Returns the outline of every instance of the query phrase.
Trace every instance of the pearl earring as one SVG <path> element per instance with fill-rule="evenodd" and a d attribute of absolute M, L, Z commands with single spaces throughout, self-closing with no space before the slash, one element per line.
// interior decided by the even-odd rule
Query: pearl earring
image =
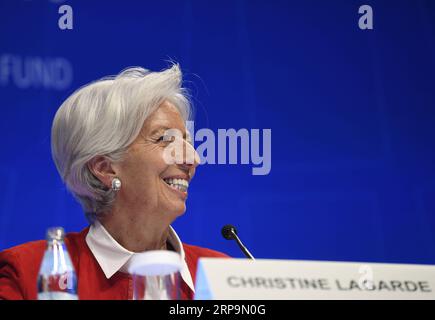
<path fill-rule="evenodd" d="M 118 178 L 113 178 L 112 181 L 111 186 L 112 184 L 112 190 L 117 191 L 119 191 L 121 188 L 121 180 Z"/>

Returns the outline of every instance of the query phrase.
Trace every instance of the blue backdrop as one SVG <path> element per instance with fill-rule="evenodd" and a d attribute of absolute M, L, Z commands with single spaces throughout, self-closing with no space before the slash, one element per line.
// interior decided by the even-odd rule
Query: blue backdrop
<path fill-rule="evenodd" d="M 187 213 L 174 224 L 184 242 L 218 249 L 236 257 L 242 256 L 234 244 L 222 239 L 219 228 L 228 222 L 238 226 L 240 235 L 257 258 L 271 258 L 418 263 L 435 264 L 435 1 L 425 1 L 311 1 L 48 1 L 0 0 L 0 117 L 1 139 L 0 176 L 0 249 L 44 237 L 47 226 L 62 225 L 68 231 L 79 231 L 87 225 L 81 209 L 62 184 L 50 155 L 50 130 L 53 117 L 61 102 L 78 87 L 92 80 L 118 72 L 128 66 L 138 65 L 154 70 L 165 68 L 169 59 L 180 62 L 196 109 L 196 128 L 270 128 L 272 132 L 272 170 L 268 176 L 252 176 L 252 165 L 201 165 L 191 185 Z M 372 5 L 374 30 L 360 30 L 358 8 L 364 4 Z M 64 3 L 73 8 L 73 30 L 60 30 L 58 9 Z"/>

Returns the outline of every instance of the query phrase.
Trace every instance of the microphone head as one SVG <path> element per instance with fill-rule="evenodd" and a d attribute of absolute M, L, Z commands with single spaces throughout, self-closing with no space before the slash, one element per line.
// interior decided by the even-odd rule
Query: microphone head
<path fill-rule="evenodd" d="M 237 232 L 236 228 L 232 225 L 228 224 L 229 225 L 225 225 L 222 229 L 221 232 L 224 238 L 228 240 L 233 240 L 234 238 L 234 234 L 237 234 Z"/>

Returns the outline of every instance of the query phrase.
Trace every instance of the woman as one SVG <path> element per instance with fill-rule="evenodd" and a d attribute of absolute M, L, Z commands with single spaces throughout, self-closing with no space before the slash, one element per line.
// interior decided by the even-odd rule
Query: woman
<path fill-rule="evenodd" d="M 132 280 L 127 271 L 128 262 L 133 253 L 151 250 L 174 250 L 181 254 L 185 266 L 182 272 L 182 298 L 192 299 L 194 292 L 194 281 L 198 257 L 225 257 L 222 253 L 181 243 L 170 223 L 185 212 L 188 187 L 194 175 L 199 159 L 189 140 L 185 124 L 191 113 L 189 102 L 181 85 L 181 74 L 178 64 L 161 72 L 150 72 L 141 68 L 129 68 L 115 77 L 105 78 L 80 88 L 63 103 L 57 112 L 52 125 L 52 155 L 57 168 L 65 184 L 82 206 L 90 225 L 79 233 L 68 234 L 65 241 L 74 264 L 78 279 L 78 294 L 80 299 L 132 299 Z M 46 245 L 45 240 L 28 243 L 0 252 L 0 299 L 37 299 L 36 285 L 39 268 Z"/>

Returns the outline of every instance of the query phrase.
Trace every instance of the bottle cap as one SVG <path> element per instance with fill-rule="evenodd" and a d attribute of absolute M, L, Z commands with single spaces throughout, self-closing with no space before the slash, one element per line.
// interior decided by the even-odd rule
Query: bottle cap
<path fill-rule="evenodd" d="M 63 228 L 61 227 L 52 227 L 47 230 L 46 237 L 47 240 L 56 240 L 60 241 L 64 239 L 64 235 L 65 233 Z"/>

